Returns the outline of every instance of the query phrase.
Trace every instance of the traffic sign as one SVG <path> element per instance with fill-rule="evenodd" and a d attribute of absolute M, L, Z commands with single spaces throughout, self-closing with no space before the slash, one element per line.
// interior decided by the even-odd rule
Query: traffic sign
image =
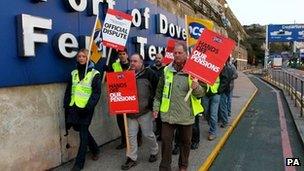
<path fill-rule="evenodd" d="M 283 42 L 300 41 L 304 41 L 304 24 L 284 24 L 282 25 L 268 25 L 268 42 Z"/>

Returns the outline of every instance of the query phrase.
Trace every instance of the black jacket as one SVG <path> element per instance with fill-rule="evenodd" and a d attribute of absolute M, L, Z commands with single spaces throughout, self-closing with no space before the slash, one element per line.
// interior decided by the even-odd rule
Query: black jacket
<path fill-rule="evenodd" d="M 218 94 L 227 93 L 231 92 L 230 91 L 230 84 L 233 79 L 233 76 L 234 72 L 231 68 L 226 65 L 225 65 L 223 69 L 220 74 L 220 85 L 218 90 Z"/>
<path fill-rule="evenodd" d="M 153 70 L 149 68 L 146 68 L 144 69 L 138 73 L 136 75 L 137 90 L 139 103 L 139 113 L 135 114 L 131 114 L 127 115 L 129 119 L 130 118 L 137 118 L 145 114 L 150 111 L 152 111 L 153 103 L 153 99 L 155 95 L 155 91 L 157 87 L 158 79 L 158 78 Z"/>
<path fill-rule="evenodd" d="M 71 93 L 72 79 L 70 76 L 66 89 L 64 98 L 65 118 L 67 128 L 69 128 L 73 125 L 82 124 L 86 125 L 90 125 L 94 111 L 94 109 L 100 97 L 101 91 L 101 79 L 100 74 L 96 74 L 93 79 L 92 84 L 92 93 L 87 104 L 84 108 L 80 108 L 78 107 L 74 104 L 73 106 L 69 106 L 69 105 L 71 98 Z M 79 74 L 79 78 L 81 81 L 84 77 L 85 70 L 85 66 L 86 65 L 82 66 L 78 64 L 77 67 Z M 91 62 L 89 66 L 87 72 L 91 71 L 94 66 Z"/>

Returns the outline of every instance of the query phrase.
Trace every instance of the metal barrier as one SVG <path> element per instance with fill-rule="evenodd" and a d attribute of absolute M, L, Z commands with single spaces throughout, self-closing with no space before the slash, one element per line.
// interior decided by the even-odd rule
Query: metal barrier
<path fill-rule="evenodd" d="M 300 111 L 300 116 L 303 117 L 304 113 L 303 106 L 304 108 L 303 101 L 303 85 L 304 79 L 302 78 L 300 78 L 293 73 L 286 71 L 288 70 L 280 69 L 276 70 L 272 69 L 269 69 L 263 72 L 263 77 L 274 84 L 278 87 L 282 89 L 282 90 L 286 90 L 291 97 L 291 98 L 294 102 L 295 107 L 300 107 L 301 113 Z"/>

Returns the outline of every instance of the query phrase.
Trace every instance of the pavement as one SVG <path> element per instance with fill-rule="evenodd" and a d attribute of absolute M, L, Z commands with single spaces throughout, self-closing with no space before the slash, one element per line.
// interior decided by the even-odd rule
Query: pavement
<path fill-rule="evenodd" d="M 232 112 L 229 124 L 226 128 L 222 128 L 218 127 L 217 131 L 218 131 L 216 140 L 210 141 L 207 140 L 208 132 L 208 125 L 206 121 L 201 116 L 200 123 L 200 143 L 199 148 L 195 150 L 191 150 L 189 161 L 188 171 L 204 170 L 208 169 L 226 141 L 229 136 L 232 132 L 234 128 L 237 124 L 249 103 L 253 98 L 257 91 L 257 89 L 247 76 L 241 72 L 239 72 L 239 77 L 235 81 L 235 87 L 233 92 L 232 103 Z M 98 161 L 93 161 L 90 157 L 90 153 L 88 153 L 84 169 L 84 171 L 93 171 L 97 170 L 104 171 L 120 170 L 121 165 L 125 162 L 126 158 L 125 154 L 125 150 L 116 150 L 115 147 L 119 144 L 119 140 L 115 140 L 111 142 L 100 146 L 101 153 Z M 145 138 L 143 138 L 143 145 L 139 148 L 138 155 L 138 165 L 129 170 L 136 171 L 149 170 L 158 170 L 159 165 L 161 156 L 158 156 L 158 160 L 154 163 L 148 163 L 149 154 L 148 150 L 147 143 L 145 143 Z M 70 170 L 74 164 L 74 160 L 71 161 L 51 170 L 59 171 L 63 171 Z M 178 155 L 172 156 L 172 166 L 171 164 L 173 170 L 178 170 Z M 160 148 L 161 146 L 161 142 L 158 142 Z"/>

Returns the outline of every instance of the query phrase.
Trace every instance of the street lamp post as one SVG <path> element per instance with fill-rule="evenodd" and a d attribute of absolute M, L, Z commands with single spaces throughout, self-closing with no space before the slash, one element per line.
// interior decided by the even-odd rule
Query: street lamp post
<path fill-rule="evenodd" d="M 264 69 L 267 69 L 268 60 L 269 52 L 269 47 L 268 43 L 269 45 L 268 40 L 268 25 L 266 25 L 266 29 L 265 40 L 265 49 L 264 64 Z"/>

